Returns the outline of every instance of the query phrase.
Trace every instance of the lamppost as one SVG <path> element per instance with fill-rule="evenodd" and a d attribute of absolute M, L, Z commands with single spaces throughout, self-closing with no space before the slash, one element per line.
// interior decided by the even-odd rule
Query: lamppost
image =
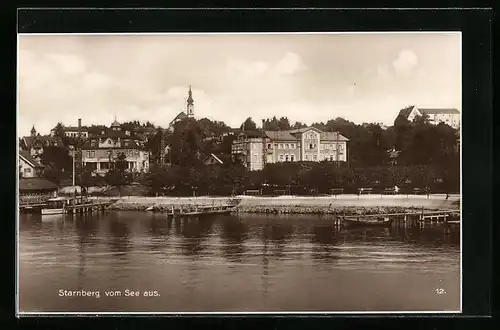
<path fill-rule="evenodd" d="M 69 146 L 69 147 L 71 151 L 72 155 L 72 174 L 73 172 L 72 179 L 72 186 L 75 187 L 75 154 L 76 150 L 74 146 L 72 145 Z"/>

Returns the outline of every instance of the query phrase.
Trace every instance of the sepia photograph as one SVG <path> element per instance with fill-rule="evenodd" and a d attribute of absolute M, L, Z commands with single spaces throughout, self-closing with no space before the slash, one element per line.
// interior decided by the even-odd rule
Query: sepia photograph
<path fill-rule="evenodd" d="M 301 313 L 462 313 L 462 286 L 461 175 L 462 49 L 460 32 L 320 32 L 296 33 L 18 34 L 17 101 L 18 214 L 17 223 L 17 308 L 18 315 L 134 313 L 176 314 Z"/>

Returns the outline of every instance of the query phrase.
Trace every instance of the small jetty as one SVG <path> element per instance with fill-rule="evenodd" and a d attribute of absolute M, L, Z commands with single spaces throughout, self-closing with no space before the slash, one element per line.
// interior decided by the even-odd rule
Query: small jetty
<path fill-rule="evenodd" d="M 110 201 L 90 200 L 84 196 L 78 196 L 76 197 L 56 197 L 49 199 L 44 202 L 32 203 L 24 203 L 19 205 L 20 212 L 27 213 L 36 213 L 44 215 L 63 214 L 78 214 L 83 213 L 104 212 L 107 207 L 115 202 L 114 200 Z"/>
<path fill-rule="evenodd" d="M 240 203 L 241 199 L 237 198 L 231 198 L 224 203 L 220 205 L 214 205 L 216 204 L 208 205 L 186 204 L 173 205 L 167 206 L 163 213 L 168 217 L 194 217 L 214 215 L 226 215 L 232 213 Z M 161 212 L 162 206 L 152 206 L 146 209 L 148 211 Z"/>
<path fill-rule="evenodd" d="M 423 225 L 426 223 L 460 224 L 460 210 L 441 210 L 439 211 L 429 211 L 415 212 L 399 213 L 377 214 L 368 214 L 348 216 L 338 216 L 333 219 L 334 225 L 339 226 L 390 226 L 391 224 L 402 225 Z"/>
<path fill-rule="evenodd" d="M 214 215 L 227 215 L 231 213 L 236 206 L 224 205 L 222 206 L 194 206 L 194 210 L 181 207 L 176 209 L 177 208 L 172 207 L 171 211 L 166 213 L 166 217 L 192 217 Z"/>

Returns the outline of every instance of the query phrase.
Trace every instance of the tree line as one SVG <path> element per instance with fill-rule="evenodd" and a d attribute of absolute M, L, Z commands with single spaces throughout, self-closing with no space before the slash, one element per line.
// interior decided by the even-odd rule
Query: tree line
<path fill-rule="evenodd" d="M 328 162 L 312 163 L 268 164 L 263 171 L 247 172 L 239 162 L 230 158 L 232 144 L 236 136 L 229 126 L 220 121 L 214 121 L 204 118 L 198 120 L 190 118 L 175 123 L 172 131 L 157 127 L 157 132 L 148 138 L 146 146 L 150 154 L 151 171 L 140 176 L 128 173 L 125 159 L 116 159 L 114 168 L 103 179 L 91 173 L 91 168 L 83 168 L 78 160 L 82 156 L 77 153 L 77 175 L 82 185 L 102 183 L 120 186 L 135 180 L 147 185 L 153 193 L 169 191 L 183 194 L 188 193 L 205 189 L 205 193 L 226 194 L 254 187 L 290 186 L 286 189 L 317 189 L 325 191 L 337 185 L 348 186 L 401 184 L 404 177 L 404 185 L 430 185 L 447 190 L 457 190 L 460 180 L 460 157 L 457 145 L 458 131 L 445 124 L 431 125 L 426 117 L 417 117 L 411 122 L 403 117 L 397 117 L 393 126 L 385 127 L 375 123 L 356 124 L 341 117 L 311 124 L 322 131 L 338 132 L 348 138 L 348 162 L 339 166 Z M 46 166 L 46 176 L 56 182 L 71 175 L 72 160 L 65 147 L 71 143 L 77 145 L 82 141 L 64 137 L 63 127 L 56 127 L 56 136 L 63 138 L 65 146 L 45 148 L 42 161 Z M 269 130 L 286 130 L 307 127 L 305 123 L 297 122 L 291 124 L 287 117 L 263 119 L 260 129 L 250 116 L 241 124 L 240 131 Z M 228 155 L 227 159 L 222 166 L 205 166 L 203 160 L 212 153 L 218 155 Z M 390 149 L 397 150 L 397 158 L 391 158 Z M 144 126 L 137 122 L 130 122 L 131 127 Z M 433 178 L 423 179 L 425 173 Z"/>

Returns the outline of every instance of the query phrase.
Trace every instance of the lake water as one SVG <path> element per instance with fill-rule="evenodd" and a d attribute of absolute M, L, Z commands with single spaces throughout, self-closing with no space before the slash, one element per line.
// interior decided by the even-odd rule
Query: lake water
<path fill-rule="evenodd" d="M 393 227 L 389 228 L 344 230 L 334 227 L 328 217 L 298 215 L 288 216 L 234 215 L 200 219 L 166 219 L 163 215 L 140 212 L 109 212 L 101 215 L 85 216 L 53 216 L 41 219 L 41 215 L 21 215 L 19 229 L 19 302 L 20 312 L 249 312 L 272 311 L 456 311 L 460 309 L 460 239 L 459 226 L 428 225 L 422 228 Z M 89 291 L 91 296 L 70 296 L 71 291 Z M 106 291 L 113 291 L 115 296 L 107 296 Z"/>

